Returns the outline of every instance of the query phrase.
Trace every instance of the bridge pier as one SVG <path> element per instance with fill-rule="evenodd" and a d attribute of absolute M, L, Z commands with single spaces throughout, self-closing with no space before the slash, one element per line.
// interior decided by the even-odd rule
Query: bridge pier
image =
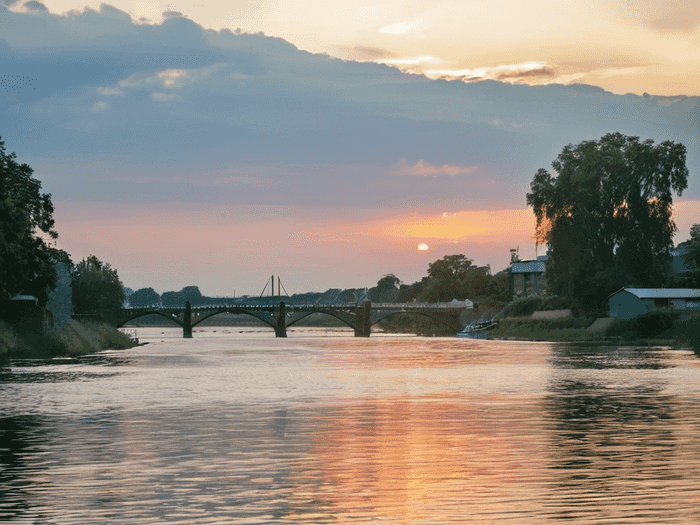
<path fill-rule="evenodd" d="M 360 306 L 356 307 L 356 316 L 355 337 L 370 337 L 371 329 L 371 319 L 370 315 L 371 301 L 366 301 Z"/>
<path fill-rule="evenodd" d="M 275 333 L 276 337 L 287 338 L 286 327 L 286 309 L 285 302 L 281 301 L 278 308 L 277 313 L 277 317 L 275 329 Z"/>
<path fill-rule="evenodd" d="M 183 318 L 183 338 L 192 338 L 192 332 L 191 309 L 191 305 L 190 301 L 186 301 L 184 313 Z"/>

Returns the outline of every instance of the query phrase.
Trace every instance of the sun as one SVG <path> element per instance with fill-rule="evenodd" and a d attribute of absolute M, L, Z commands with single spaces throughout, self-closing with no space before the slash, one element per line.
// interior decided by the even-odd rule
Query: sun
<path fill-rule="evenodd" d="M 418 251 L 427 251 L 429 250 L 429 246 L 428 245 L 424 243 L 420 243 L 418 246 Z"/>

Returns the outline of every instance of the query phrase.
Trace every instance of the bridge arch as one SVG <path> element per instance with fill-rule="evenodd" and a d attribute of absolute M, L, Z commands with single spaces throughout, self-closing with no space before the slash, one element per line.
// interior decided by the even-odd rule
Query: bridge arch
<path fill-rule="evenodd" d="M 312 314 L 317 313 L 325 314 L 335 318 L 339 320 L 352 329 L 356 329 L 356 325 L 352 323 L 349 319 L 337 312 L 331 310 L 319 309 L 306 312 L 302 312 L 295 314 L 293 314 L 294 318 L 288 322 L 287 327 L 289 327 L 293 325 Z M 349 317 L 348 313 L 345 315 Z"/>
<path fill-rule="evenodd" d="M 198 319 L 194 322 L 192 322 L 192 327 L 196 326 L 207 319 L 217 315 L 225 313 L 240 314 L 248 315 L 256 318 L 274 329 L 275 325 L 270 318 L 266 318 L 262 315 L 256 312 L 243 309 L 237 309 L 233 310 L 225 310 L 215 311 L 202 317 Z"/>
<path fill-rule="evenodd" d="M 446 326 L 450 327 L 451 325 L 449 320 L 446 320 L 442 317 L 419 311 L 397 311 L 384 314 L 380 314 L 376 319 L 374 318 L 371 319 L 371 325 L 374 325 L 383 320 L 394 316 L 401 315 L 420 315 L 431 319 L 437 321 Z"/>
<path fill-rule="evenodd" d="M 116 326 L 118 328 L 123 327 L 125 324 L 138 318 L 153 314 L 158 315 L 176 323 L 181 327 L 185 324 L 172 314 L 168 314 L 164 312 L 154 310 L 150 311 L 139 312 L 135 315 L 125 320 L 118 322 Z"/>

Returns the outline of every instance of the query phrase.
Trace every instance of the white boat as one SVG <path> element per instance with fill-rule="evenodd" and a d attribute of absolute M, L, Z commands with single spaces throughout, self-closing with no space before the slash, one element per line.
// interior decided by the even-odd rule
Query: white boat
<path fill-rule="evenodd" d="M 461 331 L 456 334 L 459 337 L 477 339 L 486 339 L 488 329 L 495 327 L 499 322 L 495 320 L 486 320 L 472 323 L 468 325 Z"/>

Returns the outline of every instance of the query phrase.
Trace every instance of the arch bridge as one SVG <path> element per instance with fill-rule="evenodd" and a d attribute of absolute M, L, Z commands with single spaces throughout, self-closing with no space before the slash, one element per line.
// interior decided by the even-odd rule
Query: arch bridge
<path fill-rule="evenodd" d="M 192 307 L 189 301 L 181 308 L 154 307 L 150 308 L 125 308 L 108 312 L 102 315 L 103 320 L 117 327 L 121 327 L 130 321 L 149 315 L 159 315 L 176 323 L 183 327 L 183 338 L 191 338 L 193 328 L 208 318 L 224 313 L 249 315 L 255 317 L 274 329 L 276 337 L 287 337 L 287 328 L 314 313 L 326 314 L 338 319 L 354 330 L 356 337 L 370 337 L 371 326 L 386 318 L 401 314 L 415 314 L 431 318 L 452 328 L 464 307 L 453 303 L 383 303 L 373 304 L 366 300 L 363 304 L 309 305 L 287 305 L 283 300 L 278 303 L 223 305 Z"/>

